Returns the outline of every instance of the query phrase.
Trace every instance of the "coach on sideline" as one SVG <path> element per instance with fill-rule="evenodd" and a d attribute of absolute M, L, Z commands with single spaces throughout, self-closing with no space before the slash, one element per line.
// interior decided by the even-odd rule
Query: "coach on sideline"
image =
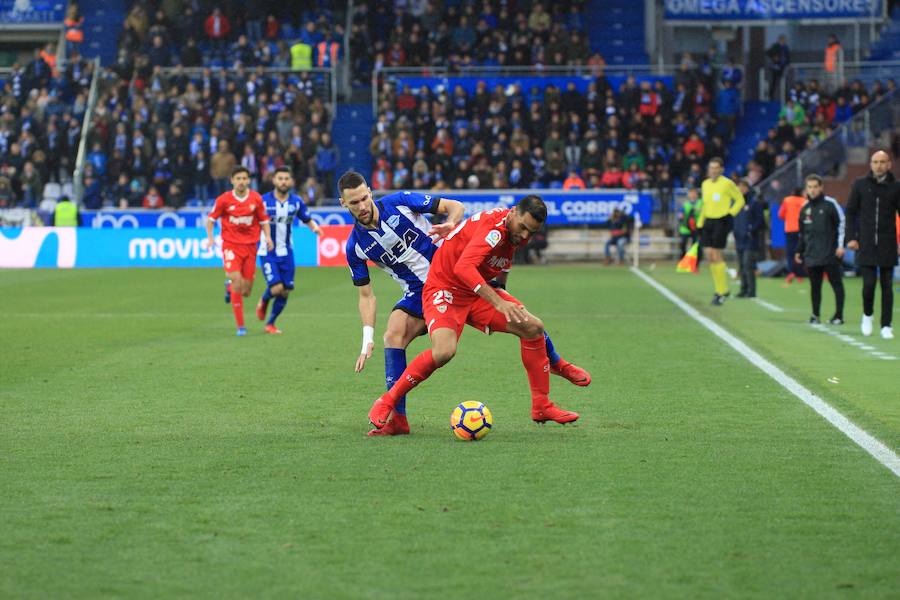
<path fill-rule="evenodd" d="M 880 275 L 881 295 L 881 338 L 894 339 L 891 325 L 893 308 L 893 269 L 897 263 L 900 247 L 897 243 L 896 216 L 900 211 L 900 185 L 891 172 L 890 156 L 885 151 L 876 151 L 870 159 L 870 173 L 854 181 L 846 207 L 847 247 L 856 251 L 855 261 L 863 278 L 863 313 L 861 329 L 864 336 L 871 335 L 874 310 L 874 298 L 876 282 Z"/>

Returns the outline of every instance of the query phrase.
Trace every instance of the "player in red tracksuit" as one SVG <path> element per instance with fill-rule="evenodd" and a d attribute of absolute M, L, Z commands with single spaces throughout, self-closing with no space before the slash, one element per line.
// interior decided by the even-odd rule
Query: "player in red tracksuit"
<path fill-rule="evenodd" d="M 525 196 L 513 209 L 494 209 L 473 215 L 449 234 L 435 254 L 426 280 L 422 298 L 425 323 L 433 346 L 415 358 L 390 390 L 374 402 L 369 414 L 369 420 L 377 429 L 387 425 L 396 401 L 454 357 L 463 327 L 468 324 L 486 333 L 504 332 L 519 336 L 522 361 L 527 373 L 532 401 L 532 419 L 540 424 L 550 420 L 566 424 L 578 419 L 578 413 L 561 409 L 549 400 L 549 384 L 550 366 L 543 338 L 544 326 L 540 319 L 529 313 L 519 301 L 504 290 L 492 288 L 487 282 L 510 267 L 516 249 L 541 229 L 547 215 L 546 206 L 538 195 Z"/>
<path fill-rule="evenodd" d="M 265 237 L 268 250 L 272 250 L 274 246 L 271 236 L 269 218 L 264 202 L 258 193 L 249 189 L 250 178 L 248 169 L 239 166 L 232 171 L 231 180 L 233 190 L 222 194 L 216 200 L 213 210 L 209 213 L 207 223 L 208 243 L 210 248 L 215 246 L 213 231 L 216 219 L 222 218 L 223 261 L 226 274 L 230 281 L 230 299 L 238 328 L 237 336 L 247 335 L 244 320 L 242 298 L 251 295 L 261 228 Z"/>

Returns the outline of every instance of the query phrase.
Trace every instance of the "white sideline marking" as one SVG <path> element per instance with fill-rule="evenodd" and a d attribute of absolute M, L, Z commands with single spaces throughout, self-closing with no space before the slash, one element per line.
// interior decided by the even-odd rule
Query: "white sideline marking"
<path fill-rule="evenodd" d="M 780 313 L 784 312 L 784 309 L 778 306 L 765 301 L 758 298 L 753 298 L 754 302 L 773 312 Z"/>
<path fill-rule="evenodd" d="M 843 415 L 791 377 L 786 374 L 739 339 L 689 305 L 664 286 L 638 269 L 632 267 L 631 271 L 637 275 L 695 320 L 733 348 L 745 358 L 797 397 L 898 477 L 900 477 L 900 457 L 881 442 L 853 423 Z"/>
<path fill-rule="evenodd" d="M 896 360 L 895 356 L 879 351 L 874 347 L 858 341 L 848 335 L 840 333 L 834 329 L 822 324 L 812 325 L 814 329 L 832 336 L 852 346 L 869 353 L 871 356 L 885 360 Z"/>

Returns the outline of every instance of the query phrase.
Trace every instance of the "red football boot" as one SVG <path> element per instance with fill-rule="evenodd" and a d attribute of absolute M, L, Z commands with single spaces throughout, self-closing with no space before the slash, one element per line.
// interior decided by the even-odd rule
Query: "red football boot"
<path fill-rule="evenodd" d="M 369 422 L 377 429 L 383 429 L 387 424 L 394 407 L 386 393 L 374 402 L 368 414 Z"/>
<path fill-rule="evenodd" d="M 264 328 L 266 333 L 271 334 L 282 334 L 282 331 L 279 329 L 273 324 L 268 324 Z"/>
<path fill-rule="evenodd" d="M 573 422 L 579 418 L 579 414 L 575 412 L 562 409 L 548 400 L 543 406 L 538 407 L 533 405 L 532 410 L 532 419 L 537 423 L 542 424 L 548 421 L 553 421 L 562 424 Z"/>
<path fill-rule="evenodd" d="M 261 299 L 256 306 L 256 314 L 257 318 L 261 321 L 265 320 L 268 305 L 268 301 L 265 301 Z"/>
<path fill-rule="evenodd" d="M 383 436 L 406 435 L 410 433 L 409 425 L 406 416 L 395 413 L 381 429 L 373 429 L 366 434 L 369 436 Z"/>
<path fill-rule="evenodd" d="M 576 386 L 587 387 L 591 382 L 591 376 L 587 371 L 573 364 L 568 362 L 564 359 L 560 359 L 558 362 L 550 367 L 550 372 L 566 379 Z"/>

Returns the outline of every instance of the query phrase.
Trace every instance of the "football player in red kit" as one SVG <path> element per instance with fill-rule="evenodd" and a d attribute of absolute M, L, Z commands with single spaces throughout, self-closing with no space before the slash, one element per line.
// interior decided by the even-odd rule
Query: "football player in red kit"
<path fill-rule="evenodd" d="M 214 208 L 209 214 L 207 223 L 208 243 L 211 249 L 215 244 L 213 233 L 216 220 L 220 218 L 222 223 L 223 255 L 224 269 L 230 281 L 230 299 L 238 328 L 237 336 L 247 335 L 244 320 L 242 298 L 251 295 L 261 228 L 265 237 L 267 249 L 272 250 L 274 246 L 270 230 L 269 217 L 262 199 L 258 193 L 249 189 L 250 179 L 249 170 L 239 166 L 232 171 L 231 180 L 233 190 L 222 194 L 216 200 Z"/>
<path fill-rule="evenodd" d="M 532 401 L 531 419 L 539 423 L 550 421 L 568 423 L 578 419 L 578 413 L 561 409 L 549 400 L 549 384 L 550 367 L 543 336 L 544 326 L 540 319 L 529 313 L 519 301 L 504 290 L 492 288 L 487 282 L 510 267 L 516 249 L 541 228 L 547 216 L 546 206 L 539 196 L 530 195 L 523 198 L 515 208 L 489 210 L 472 216 L 454 229 L 435 253 L 423 292 L 423 310 L 425 323 L 433 346 L 415 358 L 390 390 L 374 402 L 368 417 L 375 428 L 382 428 L 388 422 L 397 400 L 454 357 L 463 327 L 468 324 L 486 333 L 497 332 L 512 333 L 520 338 L 521 356 L 528 377 Z"/>

